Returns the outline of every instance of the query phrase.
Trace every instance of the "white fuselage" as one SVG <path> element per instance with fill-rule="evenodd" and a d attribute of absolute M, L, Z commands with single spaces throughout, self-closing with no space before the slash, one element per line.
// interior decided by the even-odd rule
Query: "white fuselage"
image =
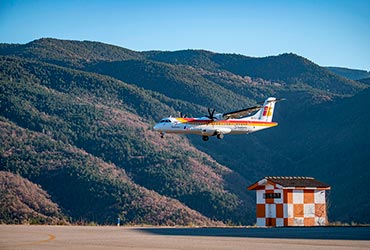
<path fill-rule="evenodd" d="M 268 97 L 265 101 L 263 106 L 255 106 L 253 107 L 221 114 L 214 114 L 215 110 L 208 109 L 209 116 L 198 118 L 178 118 L 170 117 L 162 119 L 161 121 L 154 126 L 154 130 L 159 131 L 163 139 L 164 133 L 191 134 L 197 134 L 202 135 L 203 140 L 207 141 L 210 136 L 217 136 L 218 139 L 222 139 L 225 134 L 247 134 L 279 125 L 277 123 L 272 121 L 275 104 L 278 101 L 283 99 L 277 99 L 274 97 Z M 248 116 L 250 113 L 257 111 L 254 115 Z"/>
<path fill-rule="evenodd" d="M 243 119 L 211 120 L 205 117 L 201 118 L 176 118 L 170 117 L 162 119 L 162 120 L 154 126 L 154 130 L 164 133 L 191 134 L 197 134 L 205 136 L 210 136 L 222 134 L 246 134 L 258 131 L 264 129 L 272 127 L 277 126 L 277 122 L 269 122 L 253 120 Z"/>

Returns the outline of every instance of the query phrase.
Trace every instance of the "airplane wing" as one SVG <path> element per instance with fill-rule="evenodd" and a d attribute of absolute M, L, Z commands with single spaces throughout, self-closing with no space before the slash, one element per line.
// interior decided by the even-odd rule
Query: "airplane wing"
<path fill-rule="evenodd" d="M 256 106 L 240 110 L 236 111 L 229 112 L 222 115 L 225 119 L 235 118 L 239 118 L 247 116 L 255 112 L 256 111 L 260 110 L 263 106 L 258 106 L 260 105 Z"/>

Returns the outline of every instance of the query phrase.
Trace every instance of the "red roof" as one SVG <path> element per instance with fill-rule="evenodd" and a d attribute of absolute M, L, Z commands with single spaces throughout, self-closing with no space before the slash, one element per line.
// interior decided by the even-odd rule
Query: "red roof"
<path fill-rule="evenodd" d="M 312 177 L 289 176 L 288 176 L 266 176 L 261 180 L 253 184 L 248 187 L 248 190 L 254 190 L 259 189 L 259 187 L 263 186 L 267 183 L 268 183 L 272 185 L 277 184 L 283 187 L 284 188 L 290 187 L 297 188 L 311 188 L 326 189 L 330 189 L 329 185 L 323 182 L 317 180 Z"/>

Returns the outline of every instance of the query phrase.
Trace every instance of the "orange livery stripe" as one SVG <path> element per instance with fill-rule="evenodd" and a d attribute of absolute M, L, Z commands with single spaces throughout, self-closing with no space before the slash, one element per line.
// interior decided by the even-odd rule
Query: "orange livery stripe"
<path fill-rule="evenodd" d="M 192 118 L 176 118 L 179 122 L 186 123 L 193 125 L 200 125 L 204 124 L 217 126 L 218 125 L 226 125 L 255 126 L 276 126 L 279 124 L 275 122 L 272 122 L 256 121 L 240 120 L 221 120 L 217 121 L 207 120 Z"/>

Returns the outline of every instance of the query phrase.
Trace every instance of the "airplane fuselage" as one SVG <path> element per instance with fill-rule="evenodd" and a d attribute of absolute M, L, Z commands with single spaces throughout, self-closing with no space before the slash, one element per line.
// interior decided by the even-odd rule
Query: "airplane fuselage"
<path fill-rule="evenodd" d="M 204 141 L 208 140 L 210 136 L 217 136 L 217 138 L 222 139 L 225 134 L 246 134 L 273 127 L 278 125 L 278 123 L 272 121 L 275 103 L 280 100 L 273 97 L 269 97 L 265 101 L 263 106 L 256 106 L 236 111 L 220 114 L 222 113 L 214 114 L 215 110 L 208 109 L 209 116 L 197 118 L 188 118 L 182 117 L 178 118 L 172 117 L 164 118 L 154 126 L 154 130 L 159 131 L 162 138 L 165 133 L 188 134 L 196 134 L 201 135 Z M 255 112 L 257 112 L 253 115 L 249 115 Z"/>
<path fill-rule="evenodd" d="M 275 122 L 269 122 L 237 119 L 217 120 L 212 120 L 204 118 L 175 118 L 169 117 L 161 120 L 161 122 L 155 125 L 154 129 L 162 133 L 192 134 L 197 134 L 205 136 L 210 136 L 222 134 L 246 134 L 258 131 L 264 129 L 276 126 L 279 124 Z"/>

